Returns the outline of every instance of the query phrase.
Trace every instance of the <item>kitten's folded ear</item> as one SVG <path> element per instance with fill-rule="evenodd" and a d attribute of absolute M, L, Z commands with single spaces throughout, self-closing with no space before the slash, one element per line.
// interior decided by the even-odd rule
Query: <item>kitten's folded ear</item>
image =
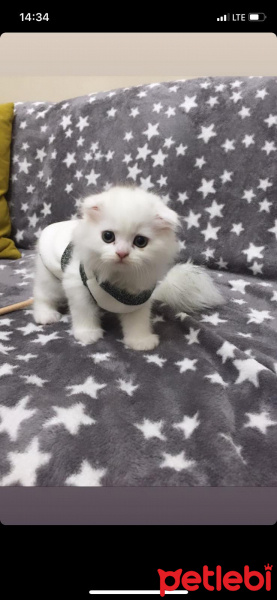
<path fill-rule="evenodd" d="M 174 231 L 181 225 L 179 217 L 176 212 L 164 205 L 158 209 L 157 213 L 154 220 L 155 227 L 162 230 L 166 229 L 170 229 Z"/>
<path fill-rule="evenodd" d="M 85 198 L 82 203 L 81 208 L 81 212 L 83 217 L 94 221 L 99 219 L 101 206 L 102 202 L 102 194 L 95 194 L 97 195 L 92 195 Z"/>

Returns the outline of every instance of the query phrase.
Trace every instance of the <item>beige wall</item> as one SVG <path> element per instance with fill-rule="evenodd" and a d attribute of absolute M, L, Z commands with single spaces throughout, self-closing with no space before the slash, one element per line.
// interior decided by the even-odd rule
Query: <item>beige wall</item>
<path fill-rule="evenodd" d="M 32 100 L 59 100 L 92 92 L 153 82 L 213 75 L 277 75 L 277 37 L 271 33 L 128 33 L 32 33 L 6 33 L 0 37 L 0 102 Z"/>

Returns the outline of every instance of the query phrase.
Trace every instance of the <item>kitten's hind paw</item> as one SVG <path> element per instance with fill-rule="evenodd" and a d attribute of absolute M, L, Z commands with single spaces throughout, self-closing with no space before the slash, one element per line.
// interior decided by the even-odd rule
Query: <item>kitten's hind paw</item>
<path fill-rule="evenodd" d="M 149 334 L 148 336 L 141 338 L 138 337 L 134 338 L 126 338 L 124 339 L 124 343 L 130 348 L 135 350 L 142 351 L 151 350 L 158 346 L 159 342 L 159 336 L 155 334 Z"/>

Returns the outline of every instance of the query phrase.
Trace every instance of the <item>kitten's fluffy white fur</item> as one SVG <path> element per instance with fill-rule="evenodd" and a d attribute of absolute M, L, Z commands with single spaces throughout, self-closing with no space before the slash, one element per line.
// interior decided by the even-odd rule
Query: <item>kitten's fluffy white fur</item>
<path fill-rule="evenodd" d="M 57 309 L 60 301 L 67 299 L 72 319 L 73 333 L 76 339 L 85 344 L 93 343 L 103 336 L 98 307 L 118 313 L 122 326 L 125 344 L 136 350 L 151 350 L 159 344 L 159 337 L 151 331 L 151 305 L 154 299 L 163 301 L 180 311 L 190 312 L 221 304 L 223 299 L 210 278 L 206 270 L 191 263 L 178 264 L 171 268 L 179 248 L 176 234 L 179 224 L 179 216 L 164 204 L 158 196 L 134 187 L 114 187 L 103 193 L 87 197 L 82 204 L 82 218 L 50 225 L 44 229 L 39 239 L 34 288 L 34 317 L 36 322 L 42 324 L 55 322 L 61 317 Z M 156 288 L 149 300 L 138 306 L 126 306 L 102 290 L 99 284 L 105 281 L 134 295 L 144 290 Z M 63 273 L 61 269 L 61 257 L 67 245 L 73 241 L 73 256 Z M 97 300 L 96 304 L 81 279 L 79 268 L 81 262 L 84 266 L 89 288 Z M 133 243 L 138 235 L 148 239 L 147 245 L 142 248 Z M 102 234 L 106 231 L 114 233 L 115 239 L 110 243 L 103 241 Z"/>

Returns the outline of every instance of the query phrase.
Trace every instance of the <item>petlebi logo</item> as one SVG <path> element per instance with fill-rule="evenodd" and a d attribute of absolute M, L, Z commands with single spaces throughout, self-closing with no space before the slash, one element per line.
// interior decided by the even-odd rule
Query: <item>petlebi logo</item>
<path fill-rule="evenodd" d="M 158 572 L 160 579 L 160 594 L 163 598 L 166 592 L 171 592 L 176 590 L 181 586 L 184 590 L 191 591 L 195 591 L 202 587 L 209 591 L 220 591 L 223 589 L 230 591 L 237 591 L 244 586 L 251 591 L 260 591 L 263 587 L 265 591 L 271 591 L 271 573 L 273 566 L 268 564 L 264 566 L 264 575 L 259 571 L 253 570 L 247 565 L 244 566 L 243 573 L 233 570 L 231 570 L 223 574 L 221 565 L 217 565 L 214 571 L 209 569 L 208 565 L 204 565 L 201 573 L 192 570 L 182 573 L 182 568 L 175 571 L 165 571 L 158 568 Z M 174 579 L 174 583 L 170 585 L 166 583 L 166 579 L 170 577 Z"/>

